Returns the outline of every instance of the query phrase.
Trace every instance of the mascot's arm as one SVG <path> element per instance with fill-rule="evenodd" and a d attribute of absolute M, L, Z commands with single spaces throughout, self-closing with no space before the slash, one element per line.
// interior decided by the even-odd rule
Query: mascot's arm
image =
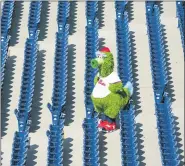
<path fill-rule="evenodd" d="M 116 82 L 118 83 L 114 83 L 109 85 L 109 89 L 112 93 L 116 93 L 121 92 L 123 91 L 123 87 L 122 82 Z"/>
<path fill-rule="evenodd" d="M 98 75 L 96 75 L 94 79 L 94 85 L 96 85 L 96 83 L 97 83 L 99 79 Z"/>

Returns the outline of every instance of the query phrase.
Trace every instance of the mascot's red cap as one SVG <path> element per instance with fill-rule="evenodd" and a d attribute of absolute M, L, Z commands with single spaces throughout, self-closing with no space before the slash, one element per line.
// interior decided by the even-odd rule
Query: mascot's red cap
<path fill-rule="evenodd" d="M 100 49 L 100 52 L 110 52 L 110 49 L 107 47 L 102 47 L 104 48 Z"/>

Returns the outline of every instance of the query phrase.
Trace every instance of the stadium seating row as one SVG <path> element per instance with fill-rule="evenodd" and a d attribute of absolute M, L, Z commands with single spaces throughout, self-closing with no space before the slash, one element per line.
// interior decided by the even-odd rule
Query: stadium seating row
<path fill-rule="evenodd" d="M 161 154 L 162 161 L 162 165 L 175 166 L 179 165 L 180 162 L 178 152 L 177 144 L 175 127 L 174 118 L 171 109 L 171 101 L 169 96 L 167 92 L 168 78 L 166 62 L 164 48 L 164 42 L 163 38 L 164 38 L 162 31 L 162 27 L 160 21 L 160 13 L 158 5 L 149 6 L 147 2 L 146 4 L 146 14 L 148 33 L 150 52 L 151 67 L 152 73 L 153 83 L 153 87 L 155 98 L 155 104 L 157 120 L 157 125 L 159 142 Z"/>
<path fill-rule="evenodd" d="M 15 110 L 15 114 L 17 118 L 18 122 L 18 131 L 15 132 L 13 142 L 12 148 L 11 165 L 22 166 L 26 164 L 27 154 L 30 143 L 29 132 L 30 127 L 31 123 L 31 109 L 33 97 L 34 89 L 35 78 L 36 66 L 37 56 L 38 50 L 38 46 L 37 42 L 39 34 L 38 25 L 40 21 L 40 18 L 42 2 L 37 2 L 35 1 L 30 3 L 29 17 L 28 22 L 29 37 L 27 39 L 25 44 L 24 61 L 22 77 L 21 89 L 19 102 L 18 107 L 19 108 Z"/>
<path fill-rule="evenodd" d="M 117 57 L 118 64 L 118 68 L 119 76 L 121 79 L 124 85 L 129 81 L 133 84 L 133 78 L 131 52 L 131 42 L 129 29 L 129 25 L 128 14 L 126 10 L 126 7 L 127 3 L 123 1 L 117 1 L 115 2 L 116 14 L 116 27 L 117 47 L 118 59 Z M 132 99 L 130 99 L 130 101 L 126 107 L 122 111 L 121 109 L 119 117 L 120 119 L 120 134 L 121 146 L 121 150 L 122 166 L 126 165 L 135 166 L 139 165 L 138 156 L 138 150 L 137 137 L 135 121 L 135 110 Z"/>
<path fill-rule="evenodd" d="M 56 34 L 55 54 L 54 65 L 54 76 L 53 85 L 52 104 L 48 103 L 48 108 L 50 111 L 52 115 L 52 123 L 49 128 L 47 132 L 48 140 L 48 153 L 47 164 L 50 165 L 60 166 L 63 165 L 63 153 L 64 131 L 65 113 L 65 109 L 67 90 L 68 72 L 67 68 L 68 64 L 68 46 L 69 26 L 70 26 L 67 22 L 69 16 L 70 6 L 70 2 L 66 1 L 59 1 L 58 4 L 57 21 L 58 27 L 58 31 Z"/>
<path fill-rule="evenodd" d="M 176 6 L 178 21 L 178 26 L 180 31 L 182 44 L 183 50 L 184 52 L 184 18 L 185 20 L 184 16 L 185 10 L 185 5 L 184 1 L 178 1 L 176 2 Z"/>
<path fill-rule="evenodd" d="M 8 52 L 9 42 L 11 35 L 10 37 L 9 32 L 11 27 L 12 21 L 12 17 L 14 9 L 14 1 L 5 1 L 3 5 L 2 11 L 1 24 L 1 87 L 2 89 L 4 78 L 5 66 L 8 56 Z"/>
<path fill-rule="evenodd" d="M 95 58 L 95 54 L 98 49 L 99 45 L 98 38 L 98 21 L 97 16 L 98 6 L 98 2 L 96 1 L 87 1 L 86 4 L 86 17 L 87 21 L 86 30 L 86 59 L 85 63 L 86 67 L 85 74 L 85 87 L 84 91 L 85 99 L 86 117 L 83 122 L 84 136 L 83 161 L 84 165 L 85 166 L 89 166 L 94 165 L 99 166 L 99 134 L 97 126 L 98 126 L 98 120 L 95 114 L 94 113 L 94 107 L 90 96 L 94 87 L 94 77 L 96 73 L 90 66 L 90 62 L 92 58 Z"/>

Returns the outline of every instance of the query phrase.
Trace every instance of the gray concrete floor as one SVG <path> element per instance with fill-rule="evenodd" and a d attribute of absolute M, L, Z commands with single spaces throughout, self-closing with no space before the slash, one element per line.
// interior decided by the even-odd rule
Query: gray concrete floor
<path fill-rule="evenodd" d="M 134 67 L 135 74 L 134 74 L 137 86 L 134 93 L 140 93 L 136 97 L 136 112 L 138 112 L 136 118 L 137 130 L 140 134 L 139 148 L 140 160 L 145 166 L 161 166 L 161 162 L 157 134 L 153 92 L 150 65 L 150 60 L 145 11 L 145 2 L 133 2 L 133 14 L 129 25 L 134 44 L 133 51 L 134 49 L 133 57 L 137 63 Z M 35 90 L 32 113 L 33 119 L 33 123 L 30 134 L 31 140 L 31 146 L 28 153 L 28 166 L 43 166 L 47 164 L 47 152 L 48 140 L 46 133 L 51 123 L 51 115 L 47 107 L 47 103 L 51 101 L 52 94 L 53 80 L 54 53 L 55 49 L 55 34 L 57 30 L 57 24 L 56 20 L 57 12 L 57 2 L 52 2 L 48 4 L 44 2 L 46 10 L 41 19 L 41 29 L 39 40 L 38 65 L 37 63 Z M 72 13 L 76 16 L 70 22 L 71 26 L 69 40 L 69 78 L 67 102 L 67 107 L 66 124 L 64 129 L 65 133 L 64 150 L 64 166 L 81 166 L 83 162 L 82 154 L 83 150 L 83 130 L 81 126 L 85 116 L 84 101 L 84 81 L 85 59 L 85 27 L 86 23 L 85 12 L 85 2 L 78 2 L 73 6 L 77 10 Z M 27 26 L 28 20 L 29 2 L 19 3 L 16 10 L 16 16 L 14 19 L 9 57 L 7 62 L 5 79 L 4 92 L 2 99 L 2 124 L 6 125 L 6 130 L 2 138 L 1 143 L 3 155 L 2 156 L 2 165 L 6 166 L 10 165 L 13 136 L 16 129 L 17 131 L 17 121 L 14 114 L 14 109 L 17 108 L 20 91 L 22 71 L 24 56 L 24 47 L 27 36 L 28 38 Z M 174 114 L 177 118 L 180 135 L 183 151 L 184 143 L 184 59 L 179 30 L 177 26 L 176 9 L 175 2 L 163 2 L 164 13 L 161 14 L 161 23 L 165 25 L 169 57 L 171 75 L 174 92 L 173 109 Z M 114 55 L 116 60 L 117 55 L 115 27 L 115 15 L 114 2 L 104 2 L 102 15 L 100 21 L 101 25 L 99 30 L 100 46 L 109 46 Z M 121 166 L 121 154 L 119 130 L 110 134 L 104 134 L 100 133 L 100 166 Z M 19 17 L 20 11 L 22 11 L 22 15 Z M 19 30 L 16 30 L 17 26 Z"/>

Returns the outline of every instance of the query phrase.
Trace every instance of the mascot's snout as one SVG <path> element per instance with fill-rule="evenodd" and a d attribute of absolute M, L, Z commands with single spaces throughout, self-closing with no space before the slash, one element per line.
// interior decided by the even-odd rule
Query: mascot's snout
<path fill-rule="evenodd" d="M 101 58 L 96 58 L 91 60 L 91 64 L 92 68 L 96 68 L 94 69 L 98 68 L 103 62 L 103 59 Z"/>

